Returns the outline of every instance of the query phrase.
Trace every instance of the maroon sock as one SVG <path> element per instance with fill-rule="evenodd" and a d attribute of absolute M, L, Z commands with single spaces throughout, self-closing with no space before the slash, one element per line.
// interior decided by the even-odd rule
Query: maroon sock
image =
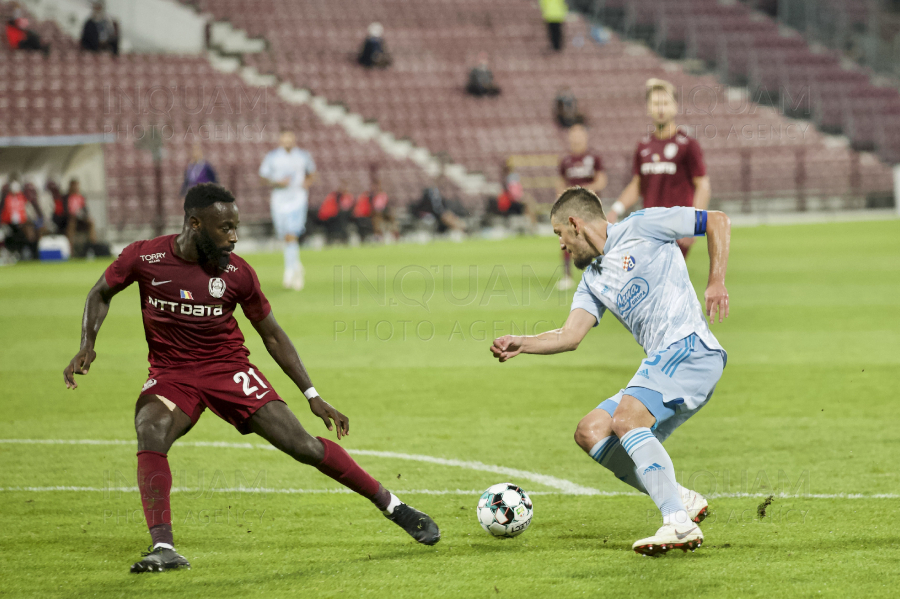
<path fill-rule="evenodd" d="M 320 437 L 316 437 L 322 442 L 324 449 L 324 456 L 322 461 L 317 467 L 319 471 L 373 502 L 382 511 L 386 510 L 390 501 L 390 493 L 376 480 L 359 466 L 341 446 L 331 441 Z"/>
<path fill-rule="evenodd" d="M 154 546 L 158 543 L 165 543 L 174 547 L 173 533 L 171 523 L 160 524 L 150 529 L 151 538 Z"/>
<path fill-rule="evenodd" d="M 165 543 L 173 545 L 173 537 L 171 523 L 170 494 L 172 483 L 172 477 L 166 454 L 152 451 L 139 451 L 137 455 L 138 459 L 138 485 L 141 496 L 145 518 L 154 544 L 159 543 Z"/>
<path fill-rule="evenodd" d="M 563 252 L 564 264 L 564 272 L 566 277 L 571 277 L 571 255 L 567 252 Z"/>

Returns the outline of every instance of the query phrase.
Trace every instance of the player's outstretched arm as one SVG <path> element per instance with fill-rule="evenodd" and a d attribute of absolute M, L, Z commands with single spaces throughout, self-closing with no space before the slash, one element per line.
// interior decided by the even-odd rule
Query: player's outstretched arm
<path fill-rule="evenodd" d="M 276 321 L 271 311 L 268 316 L 260 321 L 252 323 L 262 339 L 266 349 L 279 366 L 291 379 L 304 394 L 313 387 L 310 377 L 298 353 L 287 335 Z M 345 435 L 349 434 L 349 418 L 341 413 L 316 394 L 308 398 L 310 409 L 316 416 L 322 419 L 329 431 L 334 430 L 332 420 L 336 426 L 338 440 Z"/>
<path fill-rule="evenodd" d="M 96 359 L 94 347 L 99 330 L 109 310 L 109 306 L 112 298 L 118 291 L 110 288 L 104 274 L 90 291 L 87 297 L 83 316 L 82 325 L 81 343 L 79 351 L 64 370 L 64 381 L 67 388 L 72 389 L 78 388 L 74 378 L 74 374 L 87 375 L 92 362 Z"/>
<path fill-rule="evenodd" d="M 609 222 L 615 222 L 623 215 L 634 205 L 640 200 L 640 177 L 635 174 L 629 184 L 625 187 L 616 201 L 611 207 L 607 215 Z"/>
<path fill-rule="evenodd" d="M 568 319 L 562 328 L 545 332 L 534 336 L 519 336 L 507 335 L 494 340 L 490 349 L 492 353 L 500 362 L 504 362 L 522 353 L 547 355 L 575 350 L 586 335 L 597 322 L 596 318 L 584 309 L 576 308 L 570 312 Z"/>
<path fill-rule="evenodd" d="M 707 211 L 707 226 L 706 231 L 710 264 L 710 269 L 708 283 L 705 295 L 706 315 L 710 319 L 710 323 L 714 322 L 716 312 L 720 323 L 729 313 L 729 298 L 725 283 L 725 278 L 730 248 L 730 233 L 731 223 L 727 215 L 719 211 Z"/>

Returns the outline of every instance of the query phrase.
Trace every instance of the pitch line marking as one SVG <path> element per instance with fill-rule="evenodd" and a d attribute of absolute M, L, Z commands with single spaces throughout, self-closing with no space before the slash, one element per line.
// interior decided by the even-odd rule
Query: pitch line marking
<path fill-rule="evenodd" d="M 570 481 L 546 475 L 472 461 L 455 460 L 423 455 L 370 450 L 348 450 L 351 454 L 426 462 L 440 465 L 453 466 L 507 475 L 524 479 L 557 489 L 555 492 L 539 491 L 528 493 L 535 496 L 561 494 L 589 495 L 609 497 L 624 496 L 642 496 L 642 493 L 622 491 L 603 491 L 578 485 Z M 877 494 L 867 495 L 855 493 L 818 494 L 756 493 L 712 493 L 706 496 L 710 499 L 727 498 L 764 498 L 770 495 L 784 499 L 900 499 L 900 494 Z M 88 445 L 133 445 L 136 441 L 126 440 L 52 439 L 0 439 L 0 444 Z M 66 486 L 48 486 L 44 487 L 0 487 L 0 492 L 48 492 L 59 491 L 82 492 L 138 492 L 137 487 L 117 487 L 113 488 Z M 279 489 L 257 488 L 228 488 L 214 491 L 289 494 L 341 494 L 354 492 L 344 488 L 328 489 Z M 270 445 L 211 441 L 182 441 L 177 443 L 182 446 L 274 450 L 278 450 Z M 482 491 L 421 489 L 402 491 L 409 494 L 450 495 L 480 495 Z M 201 489 L 180 488 L 174 487 L 172 492 L 196 492 Z"/>
<path fill-rule="evenodd" d="M 349 449 L 349 454 L 424 462 L 438 465 L 459 467 L 472 470 L 488 472 L 525 480 L 543 485 L 565 493 L 576 495 L 601 495 L 605 493 L 595 489 L 579 485 L 571 481 L 547 475 L 474 461 L 465 461 L 441 458 L 431 456 L 383 451 Z M 116 440 L 62 439 L 0 439 L 0 443 L 16 444 L 107 445 L 134 445 L 135 441 Z M 272 450 L 277 451 L 273 446 L 247 443 L 187 441 L 175 443 L 182 446 Z"/>
<path fill-rule="evenodd" d="M 355 492 L 345 488 L 325 489 L 280 488 L 249 488 L 243 487 L 207 489 L 180 487 L 173 487 L 172 492 L 176 493 L 185 492 L 192 493 L 213 491 L 230 493 L 281 494 L 354 494 Z M 63 486 L 25 487 L 0 487 L 0 492 L 62 492 L 135 493 L 139 492 L 138 487 L 108 487 Z M 900 499 L 900 494 L 875 494 L 871 495 L 853 494 L 790 494 L 782 493 L 773 495 L 777 498 L 789 499 Z M 401 491 L 402 494 L 447 495 L 476 496 L 481 494 L 482 490 L 470 490 L 452 489 L 446 490 L 410 489 Z M 712 493 L 705 496 L 709 499 L 736 498 L 765 498 L 773 494 L 759 493 Z M 620 491 L 598 491 L 593 496 L 616 497 L 642 497 L 643 493 Z M 527 493 L 532 496 L 570 495 L 559 491 L 539 491 Z"/>

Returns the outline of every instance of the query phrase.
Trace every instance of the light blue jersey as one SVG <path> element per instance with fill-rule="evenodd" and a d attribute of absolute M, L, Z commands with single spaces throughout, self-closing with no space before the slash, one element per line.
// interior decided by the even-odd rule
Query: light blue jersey
<path fill-rule="evenodd" d="M 702 309 L 691 283 L 684 259 L 675 240 L 705 234 L 707 212 L 686 207 L 644 209 L 634 213 L 619 223 L 609 225 L 603 255 L 595 260 L 585 271 L 573 298 L 572 309 L 583 308 L 599 320 L 608 309 L 632 334 L 648 355 L 666 348 L 675 342 L 694 334 L 711 350 L 724 351 L 709 329 Z"/>
<path fill-rule="evenodd" d="M 269 152 L 265 157 L 259 169 L 259 175 L 273 181 L 289 180 L 287 186 L 283 188 L 274 188 L 271 193 L 271 205 L 273 214 L 278 213 L 294 212 L 302 209 L 305 214 L 309 192 L 303 187 L 306 177 L 316 171 L 316 166 L 310 154 L 304 150 L 295 147 L 288 151 L 281 147 Z"/>
<path fill-rule="evenodd" d="M 652 430 L 661 441 L 708 402 L 723 371 L 727 355 L 710 330 L 690 280 L 685 262 L 676 239 L 705 234 L 707 212 L 685 207 L 643 209 L 607 229 L 608 236 L 603 255 L 587 268 L 573 298 L 572 309 L 582 308 L 599 320 L 608 309 L 628 329 L 647 354 L 628 386 L 597 406 L 612 415 L 624 395 L 630 395 L 640 400 L 657 419 Z"/>
<path fill-rule="evenodd" d="M 295 147 L 288 151 L 280 146 L 266 155 L 260 167 L 259 175 L 273 181 L 289 180 L 285 188 L 274 188 L 271 193 L 271 213 L 276 236 L 281 239 L 287 235 L 300 236 L 305 232 L 308 207 L 308 191 L 304 186 L 306 177 L 317 170 L 312 157 L 307 151 Z"/>

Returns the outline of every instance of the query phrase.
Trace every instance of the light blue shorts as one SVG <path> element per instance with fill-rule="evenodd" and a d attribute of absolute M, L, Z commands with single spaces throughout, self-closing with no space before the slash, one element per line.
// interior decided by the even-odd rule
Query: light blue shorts
<path fill-rule="evenodd" d="M 287 235 L 300 236 L 305 232 L 305 228 L 307 216 L 307 207 L 302 207 L 287 211 L 273 209 L 271 213 L 274 227 L 277 238 L 281 241 Z"/>
<path fill-rule="evenodd" d="M 726 357 L 724 351 L 708 349 L 697 335 L 693 334 L 660 351 L 651 353 L 642 363 L 627 387 L 598 406 L 612 416 L 623 395 L 630 395 L 642 402 L 657 420 L 651 429 L 661 441 L 704 406 L 711 397 L 724 369 Z"/>

